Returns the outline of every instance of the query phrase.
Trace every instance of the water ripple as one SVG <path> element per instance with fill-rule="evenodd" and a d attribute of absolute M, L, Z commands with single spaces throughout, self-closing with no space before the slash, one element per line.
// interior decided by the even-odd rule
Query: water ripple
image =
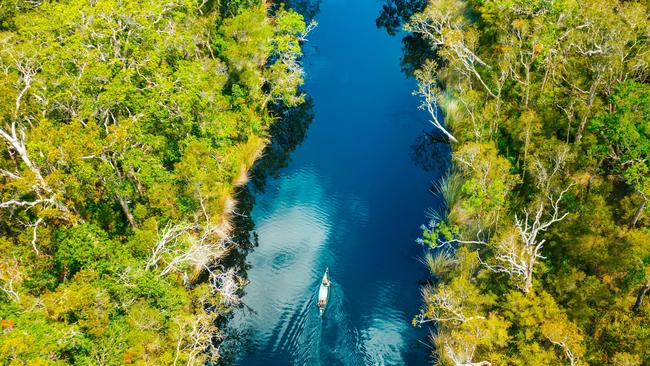
<path fill-rule="evenodd" d="M 409 325 L 420 304 L 417 282 L 423 271 L 415 258 L 421 251 L 413 243 L 418 234 L 424 210 L 433 203 L 428 190 L 432 176 L 415 165 L 410 157 L 411 145 L 427 122 L 416 114 L 418 101 L 410 94 L 416 84 L 400 73 L 401 43 L 399 37 L 390 38 L 374 24 L 383 0 L 329 0 L 320 2 L 319 26 L 310 36 L 310 43 L 318 52 L 308 52 L 306 91 L 314 100 L 314 118 L 304 143 L 295 150 L 290 163 L 277 180 L 268 181 L 264 193 L 257 196 L 252 214 L 260 244 L 248 257 L 251 267 L 244 302 L 257 313 L 239 311 L 233 324 L 253 331 L 250 351 L 237 360 L 241 366 L 308 365 L 424 365 L 427 352 L 413 346 L 427 334 Z M 322 320 L 314 304 L 318 285 L 325 267 L 331 269 L 332 283 L 330 302 Z"/>
<path fill-rule="evenodd" d="M 316 288 L 321 270 L 318 261 L 331 234 L 332 215 L 336 210 L 336 199 L 324 195 L 319 179 L 311 169 L 302 169 L 282 179 L 273 193 L 276 197 L 267 205 L 261 205 L 254 215 L 264 217 L 257 224 L 257 233 L 261 244 L 249 258 L 251 265 L 257 270 L 250 273 L 250 282 L 244 302 L 251 305 L 256 314 L 246 316 L 240 315 L 238 321 L 244 323 L 256 331 L 254 342 L 255 348 L 267 349 L 276 352 L 294 353 L 293 360 L 307 360 L 318 346 L 317 326 L 311 323 L 319 321 L 315 305 L 315 295 L 312 289 Z"/>

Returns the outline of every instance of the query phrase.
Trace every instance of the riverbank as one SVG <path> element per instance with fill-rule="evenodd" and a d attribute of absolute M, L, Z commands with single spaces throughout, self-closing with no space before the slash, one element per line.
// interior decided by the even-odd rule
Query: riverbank
<path fill-rule="evenodd" d="M 421 97 L 439 131 L 452 147 L 453 170 L 437 183 L 437 192 L 444 200 L 444 206 L 425 226 L 421 242 L 431 248 L 425 262 L 433 280 L 422 288 L 423 306 L 414 324 L 435 326 L 432 349 L 438 364 L 509 365 L 587 364 L 646 365 L 650 359 L 648 351 L 650 308 L 644 298 L 650 283 L 650 224 L 645 206 L 650 189 L 649 141 L 650 87 L 648 81 L 647 4 L 614 1 L 583 1 L 548 4 L 493 1 L 479 4 L 469 1 L 430 1 L 410 18 L 405 28 L 419 35 L 434 55 L 424 58 L 415 73 Z"/>
<path fill-rule="evenodd" d="M 224 266 L 224 258 L 238 247 L 232 238 L 235 189 L 246 182 L 247 174 L 264 147 L 274 118 L 268 108 L 272 105 L 296 105 L 303 101 L 297 89 L 302 82 L 300 44 L 308 31 L 301 15 L 263 5 L 243 6 L 237 1 L 213 3 L 110 1 L 87 2 L 74 0 L 0 9 L 0 34 L 5 46 L 0 53 L 3 125 L 0 134 L 4 148 L 0 156 L 0 229 L 3 233 L 0 243 L 0 316 L 1 322 L 0 357 L 4 362 L 74 364 L 199 364 L 219 361 L 222 330 L 216 325 L 239 304 L 238 292 L 242 284 L 235 268 Z"/>

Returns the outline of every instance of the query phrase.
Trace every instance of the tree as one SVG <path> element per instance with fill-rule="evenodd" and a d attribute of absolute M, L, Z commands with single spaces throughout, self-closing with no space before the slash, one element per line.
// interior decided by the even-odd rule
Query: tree
<path fill-rule="evenodd" d="M 597 141 L 592 150 L 608 163 L 612 171 L 620 177 L 640 195 L 641 199 L 637 209 L 629 222 L 629 227 L 635 227 L 644 209 L 650 194 L 650 165 L 647 160 L 650 155 L 650 87 L 646 84 L 639 83 L 632 81 L 627 81 L 616 86 L 612 95 L 609 99 L 610 110 L 592 119 L 589 129 L 595 133 Z"/>
<path fill-rule="evenodd" d="M 493 294 L 483 292 L 474 284 L 477 270 L 480 264 L 475 253 L 462 248 L 457 251 L 453 261 L 450 256 L 440 255 L 438 265 L 429 266 L 430 272 L 442 279 L 441 283 L 423 286 L 422 294 L 425 305 L 420 314 L 412 321 L 419 326 L 431 322 L 437 322 L 437 331 L 432 336 L 438 350 L 440 350 L 438 363 L 443 365 L 468 366 L 491 365 L 491 361 L 483 360 L 492 358 L 492 351 L 497 350 L 504 346 L 508 339 L 507 333 L 508 323 L 491 312 L 496 302 Z"/>
<path fill-rule="evenodd" d="M 268 141 L 269 127 L 276 118 L 269 106 L 301 104 L 301 43 L 310 29 L 299 14 L 283 9 L 271 10 L 266 2 L 254 1 L 101 1 L 66 0 L 57 2 L 24 2 L 4 1 L 0 3 L 0 147 L 0 311 L 0 358 L 6 363 L 41 364 L 191 364 L 216 363 L 220 359 L 221 323 L 238 303 L 243 284 L 238 267 L 224 263 L 224 258 L 238 246 L 231 238 L 236 187 L 246 182 L 247 173 Z"/>
<path fill-rule="evenodd" d="M 418 90 L 437 129 L 451 141 L 453 169 L 437 186 L 445 205 L 443 212 L 434 212 L 419 242 L 428 245 L 427 267 L 440 269 L 423 291 L 421 318 L 435 324 L 432 339 L 438 364 L 510 364 L 514 365 L 581 364 L 639 364 L 648 358 L 646 304 L 650 251 L 645 213 L 648 199 L 648 105 L 648 3 L 613 0 L 523 1 L 488 0 L 482 1 L 431 1 L 409 18 L 404 28 L 415 33 L 428 49 L 417 63 Z M 492 317 L 508 324 L 504 332 L 507 343 L 483 347 L 475 340 L 492 338 L 486 321 Z M 469 256 L 477 258 L 481 265 L 468 274 L 452 270 L 452 264 Z M 480 303 L 498 297 L 497 303 Z"/>

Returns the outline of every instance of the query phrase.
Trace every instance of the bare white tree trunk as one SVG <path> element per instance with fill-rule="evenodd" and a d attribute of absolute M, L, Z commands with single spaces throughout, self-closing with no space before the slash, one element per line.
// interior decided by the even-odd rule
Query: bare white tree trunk
<path fill-rule="evenodd" d="M 9 128 L 0 127 L 0 138 L 5 141 L 10 152 L 16 153 L 24 164 L 32 173 L 36 180 L 36 184 L 33 189 L 39 198 L 32 202 L 21 201 L 13 199 L 0 203 L 0 207 L 26 207 L 30 208 L 40 204 L 46 204 L 54 207 L 63 213 L 64 218 L 69 219 L 69 211 L 63 202 L 56 199 L 51 188 L 44 179 L 40 169 L 32 161 L 29 156 L 26 145 L 26 139 L 25 128 L 18 125 L 22 101 L 31 86 L 33 78 L 37 71 L 37 66 L 29 61 L 16 63 L 16 69 L 20 72 L 20 77 L 23 87 L 16 98 L 13 119 Z M 1 171 L 3 175 L 11 179 L 18 179 L 22 178 L 19 172 L 10 172 L 3 169 Z"/>
<path fill-rule="evenodd" d="M 477 64 L 489 70 L 489 66 L 469 47 L 471 47 L 466 41 L 462 23 L 455 20 L 461 18 L 458 14 L 454 14 L 448 9 L 439 10 L 433 7 L 427 9 L 420 15 L 415 15 L 405 27 L 406 30 L 419 34 L 432 43 L 433 49 L 445 48 L 451 51 L 447 57 L 450 62 L 454 63 L 458 71 L 466 76 L 476 78 L 490 96 L 498 99 L 497 96 L 486 83 L 478 71 Z M 465 9 L 455 9 L 460 13 Z M 449 35 L 454 35 L 451 37 L 446 37 Z"/>
<path fill-rule="evenodd" d="M 423 69 L 416 72 L 416 77 L 418 81 L 418 90 L 414 94 L 418 95 L 422 98 L 422 102 L 420 108 L 427 111 L 431 118 L 430 122 L 448 138 L 451 142 L 458 142 L 456 138 L 448 131 L 442 122 L 438 117 L 439 107 L 439 103 L 442 96 L 442 92 L 438 86 L 435 73 L 435 65 L 431 63 L 427 63 L 423 68 Z"/>
<path fill-rule="evenodd" d="M 436 289 L 429 287 L 423 287 L 422 292 L 423 298 L 425 298 L 428 306 L 432 314 L 419 314 L 415 320 L 417 325 L 421 325 L 430 322 L 450 323 L 454 325 L 459 325 L 468 321 L 480 319 L 485 319 L 485 317 L 480 315 L 470 315 L 472 309 L 466 309 L 464 304 L 465 300 L 464 294 L 458 294 L 443 287 Z"/>
<path fill-rule="evenodd" d="M 9 298 L 14 300 L 19 303 L 21 299 L 20 296 L 14 287 L 15 284 L 21 282 L 21 274 L 19 270 L 18 263 L 17 259 L 15 257 L 11 260 L 3 260 L 0 264 L 0 280 L 2 283 L 0 288 Z"/>
<path fill-rule="evenodd" d="M 506 236 L 496 244 L 494 258 L 495 264 L 483 262 L 486 267 L 495 272 L 505 273 L 516 280 L 516 286 L 525 293 L 529 293 L 532 289 L 532 284 L 535 265 L 539 259 L 543 258 L 541 253 L 546 239 L 541 239 L 541 234 L 547 230 L 552 225 L 566 218 L 568 212 L 561 214 L 559 205 L 563 196 L 571 187 L 567 187 L 556 198 L 548 194 L 547 201 L 540 202 L 533 214 L 525 208 L 523 218 L 515 214 L 515 233 Z"/>
<path fill-rule="evenodd" d="M 443 335 L 441 339 L 436 342 L 443 356 L 455 366 L 491 366 L 490 361 L 474 361 L 475 354 L 477 347 L 477 343 L 470 340 L 471 339 L 479 339 L 483 333 L 480 327 L 474 327 L 468 331 L 470 334 L 461 334 L 460 336 L 448 335 Z"/>
<path fill-rule="evenodd" d="M 129 223 L 133 228 L 137 228 L 138 226 L 136 221 L 128 205 L 126 198 L 125 198 L 119 194 L 117 194 L 117 198 L 121 208 Z"/>

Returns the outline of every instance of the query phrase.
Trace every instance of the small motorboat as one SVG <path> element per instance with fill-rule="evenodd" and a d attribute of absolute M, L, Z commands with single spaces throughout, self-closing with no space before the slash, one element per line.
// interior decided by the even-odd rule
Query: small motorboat
<path fill-rule="evenodd" d="M 329 272 L 328 268 L 326 268 L 322 281 L 320 284 L 318 296 L 318 302 L 317 306 L 319 309 L 320 316 L 322 316 L 328 303 L 330 286 L 331 284 L 329 276 Z"/>

